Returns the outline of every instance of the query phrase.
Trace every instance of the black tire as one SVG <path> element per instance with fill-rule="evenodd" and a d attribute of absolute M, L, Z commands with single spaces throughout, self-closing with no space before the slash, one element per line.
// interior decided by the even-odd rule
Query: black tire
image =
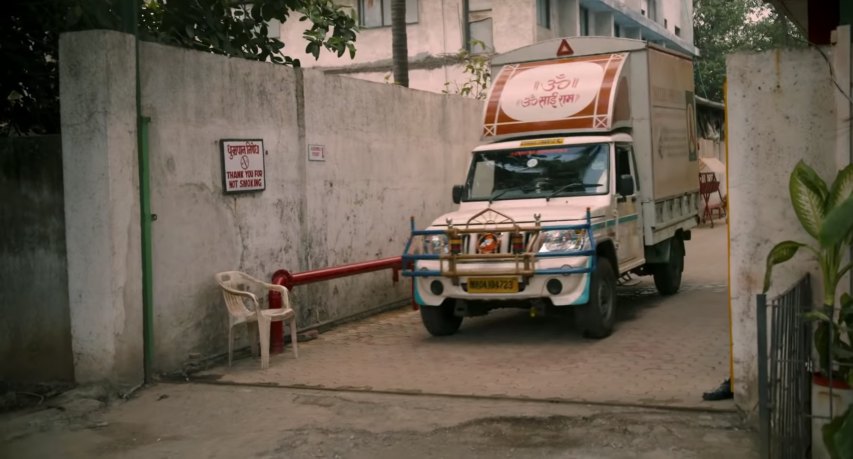
<path fill-rule="evenodd" d="M 680 288 L 684 264 L 684 242 L 674 237 L 671 242 L 669 262 L 655 266 L 653 274 L 655 285 L 660 294 L 666 296 L 676 294 Z"/>
<path fill-rule="evenodd" d="M 601 257 L 597 258 L 597 267 L 591 278 L 589 303 L 577 308 L 576 320 L 579 330 L 586 338 L 600 339 L 605 338 L 612 333 L 615 318 L 616 300 L 616 276 L 610 262 L 606 258 Z"/>
<path fill-rule="evenodd" d="M 441 306 L 420 306 L 420 311 L 423 324 L 429 333 L 434 336 L 446 336 L 451 335 L 457 332 L 461 325 L 463 318 L 455 315 L 454 310 L 455 300 L 446 300 Z"/>

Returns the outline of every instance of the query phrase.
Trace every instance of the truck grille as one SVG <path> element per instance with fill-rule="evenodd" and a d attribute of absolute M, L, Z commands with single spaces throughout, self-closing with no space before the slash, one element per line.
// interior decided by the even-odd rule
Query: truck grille
<path fill-rule="evenodd" d="M 511 232 L 482 232 L 484 233 L 467 234 L 462 236 L 462 242 L 463 252 L 466 254 L 491 253 L 507 254 L 511 253 L 511 245 L 510 236 Z M 488 238 L 493 235 L 497 241 L 497 246 L 495 250 L 487 252 L 480 252 L 478 249 L 485 238 Z M 523 243 L 526 248 L 532 236 L 531 232 L 523 232 Z"/>

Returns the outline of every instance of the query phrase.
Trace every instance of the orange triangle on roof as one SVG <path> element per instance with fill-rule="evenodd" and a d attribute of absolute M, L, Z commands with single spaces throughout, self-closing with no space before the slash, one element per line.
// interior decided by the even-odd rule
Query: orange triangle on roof
<path fill-rule="evenodd" d="M 557 55 L 558 57 L 565 56 L 569 56 L 575 53 L 574 52 L 574 51 L 571 47 L 566 39 L 563 39 L 557 51 Z"/>

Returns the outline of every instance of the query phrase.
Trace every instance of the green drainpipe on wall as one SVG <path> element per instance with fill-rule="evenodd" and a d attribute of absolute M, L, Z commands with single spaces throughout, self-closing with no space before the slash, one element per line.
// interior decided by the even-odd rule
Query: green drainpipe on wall
<path fill-rule="evenodd" d="M 138 113 L 138 133 L 140 208 L 141 232 L 142 281 L 143 313 L 143 352 L 144 379 L 147 384 L 152 381 L 153 347 L 154 339 L 153 330 L 153 283 L 152 248 L 152 226 L 153 216 L 151 212 L 150 195 L 149 148 L 148 136 L 150 121 L 150 117 L 145 117 Z M 137 85 L 140 77 L 137 74 Z"/>
<path fill-rule="evenodd" d="M 141 103 L 142 97 L 140 72 L 138 20 L 139 8 L 138 0 L 127 0 L 120 2 L 122 25 L 123 32 L 134 34 L 135 48 L 135 89 L 137 124 L 137 136 L 140 206 L 141 241 L 143 329 L 143 360 L 144 382 L 149 383 L 152 379 L 153 347 L 154 340 L 153 329 L 153 274 L 152 251 L 152 226 L 153 216 L 151 212 L 150 196 L 149 135 L 150 118 L 143 116 Z"/>

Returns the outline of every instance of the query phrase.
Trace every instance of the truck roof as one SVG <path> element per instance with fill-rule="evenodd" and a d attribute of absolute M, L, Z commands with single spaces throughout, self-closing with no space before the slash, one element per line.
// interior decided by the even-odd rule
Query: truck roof
<path fill-rule="evenodd" d="M 616 142 L 631 142 L 632 138 L 629 134 L 623 133 L 616 133 L 611 135 L 572 136 L 564 137 L 557 136 L 546 138 L 526 139 L 505 141 L 482 145 L 475 148 L 473 152 L 504 150 L 531 147 L 538 147 L 564 145 L 564 146 Z"/>
<path fill-rule="evenodd" d="M 641 40 L 612 37 L 579 36 L 581 37 L 573 37 L 557 38 L 536 43 L 503 53 L 494 57 L 491 62 L 493 67 L 493 74 L 497 74 L 499 67 L 509 64 L 549 60 L 570 57 L 577 57 L 637 51 L 645 49 L 653 49 L 671 54 L 690 60 L 690 56 L 671 49 L 661 47 Z"/>

